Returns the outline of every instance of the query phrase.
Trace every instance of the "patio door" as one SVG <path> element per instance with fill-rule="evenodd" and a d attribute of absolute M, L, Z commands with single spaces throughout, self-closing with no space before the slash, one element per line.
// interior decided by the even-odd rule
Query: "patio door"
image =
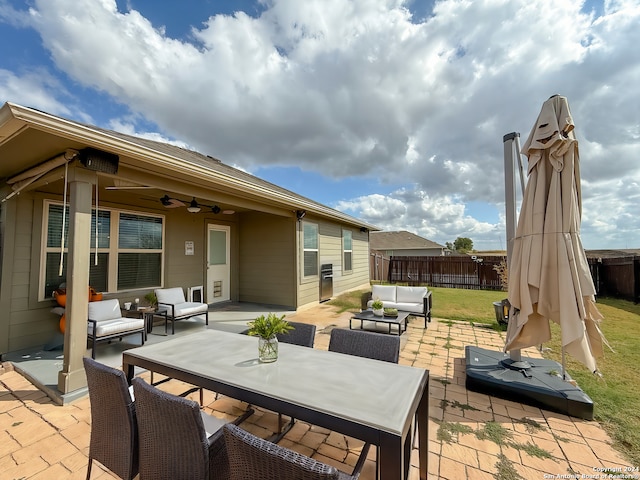
<path fill-rule="evenodd" d="M 207 275 L 206 302 L 210 304 L 230 300 L 230 227 L 210 224 L 208 225 L 207 260 Z"/>

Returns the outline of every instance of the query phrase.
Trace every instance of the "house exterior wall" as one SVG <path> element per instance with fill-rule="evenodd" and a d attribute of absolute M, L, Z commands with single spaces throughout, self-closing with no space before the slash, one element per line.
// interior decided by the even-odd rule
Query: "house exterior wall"
<path fill-rule="evenodd" d="M 208 215 L 200 213 L 192 214 L 184 214 L 184 209 L 179 209 L 182 211 L 167 210 L 165 230 L 165 263 L 163 276 L 165 288 L 174 287 L 183 287 L 186 296 L 188 287 L 202 285 L 206 286 L 207 278 L 207 246 L 208 224 L 230 226 L 231 279 L 230 292 L 231 300 L 237 300 L 238 295 L 236 267 L 238 259 L 237 250 L 237 220 L 236 215 L 232 216 Z M 187 241 L 193 242 L 194 248 L 193 255 L 185 255 L 185 245 Z"/>
<path fill-rule="evenodd" d="M 47 198 L 59 201 L 60 197 L 36 193 L 24 192 L 3 204 L 0 217 L 2 224 L 2 264 L 0 292 L 0 306 L 5 314 L 0 319 L 0 354 L 48 344 L 59 330 L 59 316 L 50 311 L 56 305 L 53 299 L 39 300 L 44 203 Z M 172 210 L 160 211 L 130 205 L 126 210 L 144 213 L 163 214 L 165 227 L 163 279 L 165 287 L 179 286 L 185 288 L 206 283 L 206 236 L 208 223 L 222 223 L 217 216 L 202 214 L 186 214 Z M 104 298 L 117 298 L 122 302 L 144 297 L 151 289 L 138 289 L 130 292 L 106 293 Z M 194 241 L 194 255 L 185 255 L 185 241 Z M 225 219 L 224 223 L 231 226 L 231 241 L 233 242 L 237 229 L 236 222 Z M 234 256 L 238 256 L 232 242 L 231 277 L 234 278 Z M 237 288 L 232 287 L 232 299 L 237 299 Z M 122 204 L 116 207 L 122 209 Z"/>
<path fill-rule="evenodd" d="M 304 221 L 318 224 L 318 238 L 319 259 L 318 270 L 322 264 L 333 264 L 333 296 L 361 287 L 369 285 L 369 268 L 368 259 L 369 255 L 368 240 L 368 234 L 357 229 L 339 224 L 318 219 L 305 217 Z M 298 307 L 316 303 L 320 300 L 320 275 L 306 278 L 302 277 L 303 239 L 302 226 L 298 230 L 298 254 L 300 261 L 298 272 L 299 284 Z M 343 228 L 352 231 L 352 271 L 344 271 L 343 246 L 342 242 Z"/>
<path fill-rule="evenodd" d="M 1 345 L 0 353 L 28 348 L 34 345 L 43 345 L 50 341 L 58 329 L 59 317 L 51 313 L 53 301 L 38 302 L 39 270 L 40 260 L 39 253 L 42 212 L 42 202 L 40 198 L 25 192 L 16 198 L 5 203 L 6 208 L 15 212 L 8 221 L 3 237 L 3 280 L 2 284 L 3 312 L 7 312 L 2 322 L 6 336 Z"/>
<path fill-rule="evenodd" d="M 242 213 L 242 220 L 239 227 L 238 240 L 239 251 L 238 268 L 239 301 L 270 304 L 296 308 L 296 291 L 295 274 L 296 270 L 295 239 L 295 219 L 255 212 Z"/>

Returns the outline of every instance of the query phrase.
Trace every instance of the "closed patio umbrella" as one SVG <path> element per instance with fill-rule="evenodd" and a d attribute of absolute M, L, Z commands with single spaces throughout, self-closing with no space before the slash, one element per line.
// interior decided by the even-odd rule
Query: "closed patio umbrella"
<path fill-rule="evenodd" d="M 541 344 L 551 339 L 550 320 L 560 324 L 562 348 L 593 372 L 597 371 L 596 357 L 602 357 L 605 340 L 599 326 L 602 317 L 595 304 L 595 290 L 580 237 L 580 229 L 582 209 L 578 144 L 574 134 L 574 125 L 567 99 L 557 94 L 546 101 L 521 151 L 528 157 L 528 180 L 518 221 L 509 268 L 509 281 L 508 298 L 512 308 L 504 351 L 511 351 Z"/>

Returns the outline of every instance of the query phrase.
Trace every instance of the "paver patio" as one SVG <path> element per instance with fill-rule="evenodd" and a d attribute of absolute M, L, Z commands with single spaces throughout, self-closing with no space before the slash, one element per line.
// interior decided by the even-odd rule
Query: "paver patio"
<path fill-rule="evenodd" d="M 597 422 L 583 420 L 467 390 L 465 386 L 464 346 L 472 345 L 501 350 L 504 342 L 501 334 L 480 325 L 434 319 L 426 331 L 420 318 L 412 318 L 402 338 L 400 363 L 430 370 L 429 479 L 517 479 L 536 480 L 577 474 L 576 478 L 607 478 L 599 473 L 608 467 L 613 470 L 631 466 L 611 445 L 611 440 Z M 85 397 L 68 405 L 58 406 L 6 363 L 0 371 L 0 479 L 85 479 L 90 429 L 89 398 Z M 347 471 L 356 463 L 362 442 L 299 421 L 280 444 Z M 322 304 L 295 314 L 295 321 L 314 323 L 318 326 L 315 348 L 327 349 L 331 328 L 348 328 L 349 314 L 336 314 L 332 306 Z M 205 410 L 226 419 L 238 416 L 246 406 L 233 399 L 205 392 Z M 258 436 L 267 437 L 276 430 L 277 414 L 258 409 L 242 426 Z M 374 479 L 375 448 L 370 450 L 369 459 L 360 478 L 366 480 Z M 115 478 L 96 463 L 91 473 L 93 479 Z M 185 390 L 184 385 L 172 379 L 160 388 L 176 393 Z M 418 479 L 417 451 L 414 447 L 410 479 Z M 540 357 L 534 348 L 523 351 L 526 357 Z"/>

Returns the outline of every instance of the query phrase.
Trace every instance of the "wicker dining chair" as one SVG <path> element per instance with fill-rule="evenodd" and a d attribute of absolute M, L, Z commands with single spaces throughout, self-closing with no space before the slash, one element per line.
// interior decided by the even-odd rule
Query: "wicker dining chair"
<path fill-rule="evenodd" d="M 136 376 L 132 381 L 136 402 L 140 448 L 139 462 L 140 480 L 203 480 L 213 478 L 227 479 L 228 469 L 222 432 L 221 428 L 226 422 L 213 416 L 208 415 L 201 411 L 197 402 L 159 390 Z"/>
<path fill-rule="evenodd" d="M 398 363 L 400 347 L 400 337 L 360 330 L 338 329 L 331 329 L 330 340 L 328 350 L 335 352 L 357 356 L 394 363 Z"/>
<path fill-rule="evenodd" d="M 351 475 L 339 470 L 333 466 L 328 465 L 286 448 L 255 436 L 239 427 L 228 423 L 223 429 L 229 466 L 230 480 L 358 480 L 365 462 L 368 451 L 368 445 L 364 447 Z"/>
<path fill-rule="evenodd" d="M 313 348 L 314 344 L 316 329 L 316 325 L 297 322 L 293 322 L 289 321 L 288 323 L 295 328 L 283 334 L 277 334 L 278 341 L 282 343 L 286 343 L 306 347 Z M 289 421 L 286 425 L 283 425 L 282 413 L 278 413 L 278 432 L 270 438 L 270 441 L 277 443 L 291 430 L 295 423 L 295 418 L 291 417 Z"/>
<path fill-rule="evenodd" d="M 289 324 L 295 328 L 283 334 L 277 334 L 278 342 L 291 344 L 313 348 L 316 330 L 316 325 L 310 324 L 288 321 Z"/>
<path fill-rule="evenodd" d="M 394 336 L 361 330 L 333 329 L 330 335 L 330 340 L 328 350 L 335 352 L 368 358 L 393 363 L 398 363 L 399 359 L 400 343 L 400 336 Z M 376 447 L 376 479 L 378 479 L 378 467 L 377 460 L 379 455 L 379 451 Z"/>
<path fill-rule="evenodd" d="M 96 460 L 122 479 L 129 480 L 135 477 L 138 473 L 138 440 L 135 404 L 131 396 L 124 372 L 105 365 L 87 357 L 83 357 L 84 368 L 86 373 L 89 393 L 91 418 L 91 426 L 87 475 L 86 480 L 90 479 L 93 461 Z"/>

